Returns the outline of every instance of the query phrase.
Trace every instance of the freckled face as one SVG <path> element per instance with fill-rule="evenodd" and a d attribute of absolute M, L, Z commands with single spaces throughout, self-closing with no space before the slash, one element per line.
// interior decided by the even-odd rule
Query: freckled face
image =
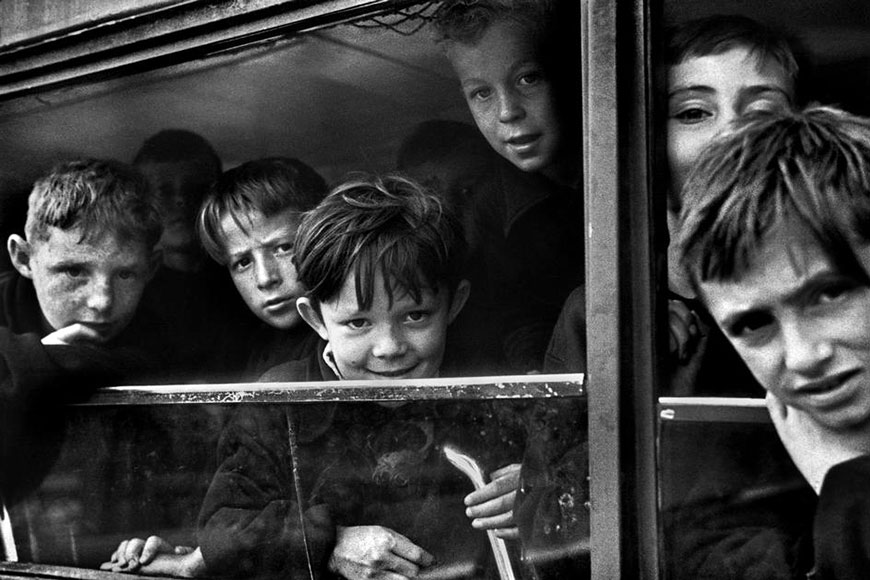
<path fill-rule="evenodd" d="M 476 44 L 453 43 L 446 52 L 460 81 L 462 90 L 478 128 L 494 150 L 520 169 L 529 172 L 543 171 L 555 164 L 561 140 L 561 133 L 551 84 L 538 60 L 533 35 L 517 23 L 501 20 L 493 23 Z"/>
<path fill-rule="evenodd" d="M 153 272 L 153 255 L 144 242 L 137 240 L 125 240 L 113 233 L 107 233 L 99 237 L 82 240 L 80 227 L 67 230 L 49 227 L 49 239 L 30 242 L 29 272 L 21 272 L 33 280 L 38 302 L 48 327 L 54 331 L 78 322 L 96 330 L 99 342 L 106 342 L 118 336 L 127 326 L 134 316 L 144 289 Z"/>
<path fill-rule="evenodd" d="M 770 237 L 760 250 L 749 272 L 734 282 L 703 282 L 700 288 L 713 316 L 761 384 L 788 405 L 804 410 L 822 424 L 835 429 L 854 427 L 870 421 L 870 288 L 866 282 L 840 272 L 804 228 L 784 227 Z M 870 245 L 862 253 L 870 255 Z"/>
<path fill-rule="evenodd" d="M 296 300 L 305 293 L 297 278 L 296 268 L 293 262 L 295 236 L 301 219 L 300 212 L 288 209 L 268 217 L 259 212 L 254 212 L 242 220 L 241 227 L 230 214 L 224 216 L 221 222 L 229 272 L 239 293 L 252 312 L 263 321 L 276 328 L 289 329 L 300 323 L 300 317 L 296 308 Z"/>
<path fill-rule="evenodd" d="M 424 291 L 418 304 L 408 294 L 394 295 L 391 305 L 384 287 L 382 274 L 378 274 L 374 282 L 374 294 L 372 306 L 367 311 L 360 308 L 356 300 L 355 277 L 351 273 L 335 300 L 319 304 L 323 326 L 318 331 L 324 339 L 329 341 L 338 368 L 343 379 L 428 378 L 437 376 L 444 356 L 447 328 L 455 315 L 451 311 L 446 287 L 435 293 L 431 290 Z"/>
<path fill-rule="evenodd" d="M 691 58 L 671 68 L 669 74 L 668 154 L 672 181 L 671 185 L 672 195 L 678 196 L 688 174 L 704 147 L 731 123 L 748 112 L 762 110 L 786 110 L 792 101 L 794 88 L 785 71 L 775 62 L 768 61 L 760 63 L 746 48 L 735 48 L 722 54 Z"/>

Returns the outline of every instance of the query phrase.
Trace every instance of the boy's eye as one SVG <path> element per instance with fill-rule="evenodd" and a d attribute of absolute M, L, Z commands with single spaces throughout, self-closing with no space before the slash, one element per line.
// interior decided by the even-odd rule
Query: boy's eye
<path fill-rule="evenodd" d="M 291 254 L 293 253 L 293 243 L 283 243 L 275 246 L 275 253 L 280 255 Z"/>
<path fill-rule="evenodd" d="M 750 312 L 741 317 L 728 327 L 727 331 L 729 335 L 735 338 L 747 341 L 758 342 L 763 339 L 764 334 L 771 327 L 774 322 L 773 318 L 769 313 L 763 312 Z"/>
<path fill-rule="evenodd" d="M 539 83 L 543 80 L 543 74 L 538 71 L 532 71 L 521 75 L 518 80 L 518 84 L 522 86 L 530 86 L 535 85 Z"/>
<path fill-rule="evenodd" d="M 232 270 L 237 271 L 241 271 L 247 268 L 252 262 L 249 257 L 242 257 L 232 262 L 231 266 Z"/>
<path fill-rule="evenodd" d="M 484 101 L 490 97 L 492 93 L 492 90 L 488 88 L 477 88 L 467 92 L 466 95 L 467 100 L 472 101 Z"/>
<path fill-rule="evenodd" d="M 821 305 L 838 303 L 848 297 L 852 291 L 861 286 L 857 282 L 847 278 L 831 280 L 818 288 L 814 294 L 812 302 Z"/>
<path fill-rule="evenodd" d="M 426 311 L 420 310 L 410 312 L 406 315 L 408 320 L 411 322 L 420 322 L 424 321 L 429 318 L 429 313 Z"/>
<path fill-rule="evenodd" d="M 683 124 L 696 124 L 704 121 L 712 116 L 712 113 L 700 107 L 693 106 L 685 108 L 675 113 L 672 118 L 677 120 Z"/>
<path fill-rule="evenodd" d="M 345 325 L 352 329 L 357 330 L 365 328 L 368 323 L 366 319 L 358 318 L 356 319 L 352 319 L 345 322 Z"/>
<path fill-rule="evenodd" d="M 789 103 L 784 94 L 771 91 L 763 96 L 760 96 L 748 102 L 741 113 L 744 114 L 752 112 L 775 112 L 787 110 L 789 107 Z"/>
<path fill-rule="evenodd" d="M 84 268 L 77 266 L 67 266 L 62 269 L 63 274 L 71 278 L 79 278 L 85 275 L 85 271 Z"/>
<path fill-rule="evenodd" d="M 132 270 L 123 270 L 118 273 L 118 277 L 122 280 L 131 280 L 135 278 L 136 276 L 136 272 Z"/>

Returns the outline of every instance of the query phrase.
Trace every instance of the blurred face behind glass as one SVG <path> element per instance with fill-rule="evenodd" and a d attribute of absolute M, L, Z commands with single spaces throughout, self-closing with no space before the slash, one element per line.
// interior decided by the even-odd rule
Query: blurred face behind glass
<path fill-rule="evenodd" d="M 870 419 L 870 287 L 866 275 L 870 266 L 870 244 L 865 243 L 858 253 L 866 272 L 863 277 L 842 273 L 803 225 L 786 224 L 770 234 L 758 250 L 749 271 L 733 282 L 701 282 L 701 292 L 713 316 L 761 384 L 786 404 L 805 411 L 820 423 L 832 429 L 846 429 L 866 424 Z"/>
<path fill-rule="evenodd" d="M 777 62 L 769 60 L 760 62 L 747 48 L 737 47 L 723 53 L 691 58 L 670 68 L 668 79 L 668 108 L 667 141 L 671 180 L 672 208 L 679 208 L 679 195 L 688 174 L 704 147 L 734 121 L 746 113 L 761 110 L 783 110 L 789 108 L 792 101 L 794 88 L 788 75 Z"/>
<path fill-rule="evenodd" d="M 212 182 L 214 176 L 208 175 L 191 163 L 179 162 L 145 162 L 137 166 L 158 196 L 164 216 L 163 224 L 164 228 L 158 247 L 163 253 L 165 266 L 182 271 L 194 271 L 199 268 L 205 257 L 199 246 L 195 230 L 196 214 L 204 196 Z"/>

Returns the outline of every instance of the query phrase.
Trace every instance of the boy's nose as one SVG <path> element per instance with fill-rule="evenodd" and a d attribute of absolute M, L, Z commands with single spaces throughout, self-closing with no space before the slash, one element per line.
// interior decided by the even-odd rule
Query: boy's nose
<path fill-rule="evenodd" d="M 523 116 L 523 109 L 518 97 L 510 92 L 501 92 L 499 96 L 498 104 L 499 108 L 499 120 L 504 123 L 516 120 Z"/>
<path fill-rule="evenodd" d="M 104 279 L 95 279 L 91 285 L 87 299 L 87 305 L 89 309 L 96 312 L 105 313 L 111 310 L 114 300 L 114 290 L 111 281 Z"/>
<path fill-rule="evenodd" d="M 266 289 L 274 286 L 282 281 L 279 269 L 273 260 L 255 260 L 255 272 L 258 288 L 262 289 Z"/>
<path fill-rule="evenodd" d="M 786 369 L 800 375 L 814 377 L 823 375 L 827 365 L 834 353 L 832 342 L 827 337 L 820 335 L 807 325 L 796 322 L 782 324 L 782 337 Z"/>
<path fill-rule="evenodd" d="M 392 358 L 400 356 L 407 352 L 407 343 L 405 339 L 404 334 L 401 330 L 393 328 L 387 328 L 380 331 L 377 335 L 372 351 L 373 355 L 380 358 Z"/>

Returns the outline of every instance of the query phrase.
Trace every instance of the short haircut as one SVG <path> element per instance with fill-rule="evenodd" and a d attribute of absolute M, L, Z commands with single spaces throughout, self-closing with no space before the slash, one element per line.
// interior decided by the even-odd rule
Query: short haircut
<path fill-rule="evenodd" d="M 355 275 L 357 302 L 362 309 L 369 309 L 373 300 L 376 274 L 382 271 L 388 297 L 391 303 L 397 291 L 406 292 L 417 302 L 421 301 L 424 288 L 437 292 L 443 283 L 452 294 L 460 281 L 465 249 L 462 227 L 452 211 L 436 196 L 427 192 L 412 180 L 394 175 L 363 177 L 345 182 L 333 190 L 320 205 L 305 216 L 297 232 L 296 245 L 296 262 L 299 279 L 317 305 L 332 300 L 338 295 L 349 275 Z"/>
<path fill-rule="evenodd" d="M 222 161 L 210 143 L 202 136 L 194 132 L 183 129 L 164 129 L 146 139 L 134 158 L 133 164 L 138 166 L 147 163 L 185 163 L 195 168 L 205 178 L 212 179 L 217 177 L 222 172 Z"/>
<path fill-rule="evenodd" d="M 742 119 L 728 132 L 712 143 L 699 158 L 684 187 L 684 204 L 681 216 L 679 247 L 683 263 L 697 288 L 700 282 L 736 280 L 752 267 L 754 252 L 775 228 L 786 221 L 805 225 L 839 270 L 866 281 L 868 274 L 860 264 L 855 245 L 870 243 L 870 120 L 834 108 L 814 106 L 800 112 L 755 113 Z"/>
<path fill-rule="evenodd" d="M 465 44 L 475 44 L 494 22 L 504 19 L 509 19 L 526 27 L 542 40 L 548 14 L 549 1 L 531 0 L 445 0 L 440 6 L 435 18 L 434 24 L 439 41 L 454 42 Z"/>
<path fill-rule="evenodd" d="M 758 67 L 767 62 L 774 62 L 780 66 L 791 82 L 793 94 L 797 83 L 799 66 L 792 47 L 783 33 L 748 17 L 740 15 L 722 15 L 709 16 L 689 21 L 674 27 L 667 33 L 668 41 L 666 56 L 667 66 L 674 66 L 693 58 L 722 54 L 736 48 L 745 48 L 756 60 Z"/>
<path fill-rule="evenodd" d="M 162 225 L 160 211 L 144 177 L 130 165 L 114 160 L 82 159 L 58 164 L 48 174 L 36 181 L 28 200 L 28 210 L 25 232 L 30 242 L 47 240 L 51 226 L 60 229 L 82 228 L 82 240 L 96 238 L 110 231 L 126 239 L 142 240 L 150 250 L 158 241 L 162 233 Z"/>
<path fill-rule="evenodd" d="M 327 186 L 322 176 L 309 166 L 298 159 L 279 157 L 271 157 L 247 162 L 222 174 L 204 199 L 197 218 L 197 229 L 201 243 L 210 256 L 219 263 L 226 264 L 227 258 L 221 221 L 226 216 L 231 216 L 237 225 L 245 232 L 250 226 L 251 213 L 258 212 L 268 217 L 289 209 L 304 212 L 314 208 L 327 194 Z"/>

